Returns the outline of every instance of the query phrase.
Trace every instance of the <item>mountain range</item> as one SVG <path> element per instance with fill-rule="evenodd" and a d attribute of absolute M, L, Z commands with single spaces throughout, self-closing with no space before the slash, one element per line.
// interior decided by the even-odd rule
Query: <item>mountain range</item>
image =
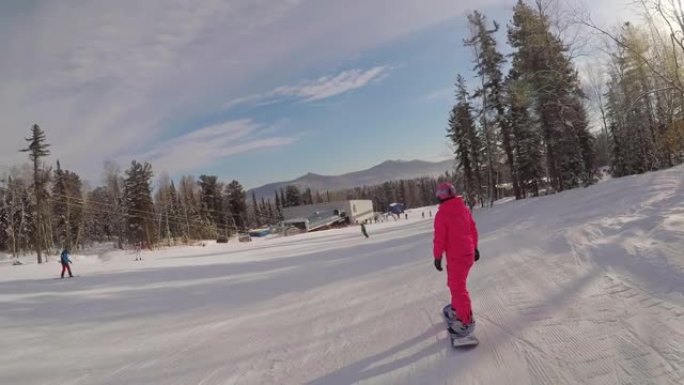
<path fill-rule="evenodd" d="M 368 169 L 334 176 L 316 174 L 311 172 L 293 180 L 270 183 L 247 191 L 248 197 L 254 192 L 257 198 L 273 198 L 275 192 L 289 185 L 295 185 L 301 190 L 309 188 L 313 191 L 333 191 L 358 187 L 376 185 L 388 181 L 440 175 L 453 169 L 454 161 L 448 160 L 437 162 L 430 162 L 418 160 L 405 161 L 399 160 L 389 160 Z"/>

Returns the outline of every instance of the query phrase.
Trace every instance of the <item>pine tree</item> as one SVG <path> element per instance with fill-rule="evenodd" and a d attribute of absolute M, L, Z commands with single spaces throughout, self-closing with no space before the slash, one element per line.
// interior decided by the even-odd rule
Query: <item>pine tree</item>
<path fill-rule="evenodd" d="M 282 211 L 283 203 L 277 191 L 275 193 L 275 201 L 277 216 L 278 220 L 282 220 L 283 219 L 282 215 Z"/>
<path fill-rule="evenodd" d="M 21 202 L 20 206 L 22 209 L 20 216 L 19 227 L 17 233 L 19 238 L 20 250 L 27 251 L 35 247 L 35 235 L 37 231 L 38 224 L 35 216 L 37 212 L 35 200 L 31 199 L 28 187 L 24 186 L 24 191 L 26 192 L 20 195 Z"/>
<path fill-rule="evenodd" d="M 386 182 L 382 184 L 381 192 L 382 191 L 381 195 L 379 197 L 379 206 L 386 210 L 389 206 L 390 202 L 391 203 L 397 202 L 397 197 L 396 192 L 391 182 Z"/>
<path fill-rule="evenodd" d="M 174 240 L 179 237 L 182 237 L 183 233 L 183 226 L 181 205 L 179 197 L 173 180 L 172 179 L 169 188 L 168 187 L 169 203 L 170 207 L 168 209 L 169 230 Z"/>
<path fill-rule="evenodd" d="M 269 214 L 268 207 L 267 203 L 264 197 L 262 197 L 260 202 L 259 203 L 259 208 L 261 216 L 261 226 L 270 224 L 271 220 L 271 215 Z"/>
<path fill-rule="evenodd" d="M 33 186 L 35 205 L 35 224 L 36 228 L 35 237 L 33 241 L 37 256 L 37 262 L 42 264 L 42 253 L 46 241 L 44 217 L 44 202 L 47 195 L 45 188 L 46 181 L 43 172 L 41 172 L 41 158 L 48 156 L 50 153 L 48 149 L 50 145 L 46 143 L 46 136 L 43 130 L 37 124 L 33 124 L 31 131 L 31 137 L 24 139 L 30 143 L 28 147 L 19 151 L 29 153 L 29 157 L 33 164 L 34 175 Z"/>
<path fill-rule="evenodd" d="M 179 196 L 179 203 L 181 214 L 183 218 L 183 234 L 186 242 L 191 239 L 202 239 L 208 237 L 206 224 L 203 219 L 201 211 L 201 193 L 198 184 L 192 176 L 183 176 L 180 181 L 178 194 Z M 210 235 L 215 236 L 216 234 Z"/>
<path fill-rule="evenodd" d="M 131 164 L 130 168 L 125 172 L 126 176 L 124 183 L 124 192 L 126 213 L 128 229 L 127 234 L 130 242 L 143 244 L 144 246 L 151 247 L 155 244 L 157 239 L 156 234 L 154 205 L 151 194 L 151 181 L 153 174 L 151 165 L 148 163 L 141 164 L 134 160 Z"/>
<path fill-rule="evenodd" d="M 107 197 L 105 209 L 110 211 L 111 215 L 108 219 L 111 226 L 112 233 L 117 237 L 117 246 L 123 250 L 123 244 L 127 234 L 127 225 L 124 180 L 122 176 L 120 167 L 115 162 L 105 162 L 105 186 L 107 193 Z"/>
<path fill-rule="evenodd" d="M 302 204 L 302 199 L 300 190 L 296 186 L 292 185 L 288 185 L 285 190 L 284 207 L 293 207 L 298 206 Z"/>
<path fill-rule="evenodd" d="M 155 209 L 157 216 L 157 226 L 159 239 L 166 239 L 167 246 L 171 246 L 175 237 L 174 231 L 177 211 L 175 207 L 175 201 L 174 197 L 175 193 L 173 186 L 173 182 L 167 174 L 162 174 L 159 179 L 157 190 L 155 196 Z"/>
<path fill-rule="evenodd" d="M 276 213 L 274 212 L 273 207 L 270 200 L 266 201 L 266 206 L 268 218 L 268 224 L 272 224 L 276 223 L 279 218 L 276 217 Z"/>
<path fill-rule="evenodd" d="M 88 193 L 86 200 L 87 204 L 84 208 L 84 223 L 85 239 L 92 242 L 97 242 L 112 241 L 113 236 L 118 236 L 118 233 L 116 232 L 113 218 L 116 216 L 116 212 L 114 211 L 109 198 L 109 192 L 106 187 L 98 187 Z"/>
<path fill-rule="evenodd" d="M 507 89 L 507 103 L 509 107 L 507 118 L 513 134 L 514 141 L 515 165 L 518 175 L 522 195 L 526 196 L 529 192 L 534 196 L 538 196 L 544 173 L 543 166 L 543 148 L 541 131 L 537 123 L 533 119 L 530 112 L 532 107 L 532 95 L 529 85 L 521 78 L 514 65 L 506 81 Z"/>
<path fill-rule="evenodd" d="M 82 183 L 79 176 L 74 173 L 67 170 L 62 170 L 59 160 L 56 168 L 53 189 L 53 199 L 52 212 L 57 221 L 55 238 L 58 243 L 69 250 L 77 246 L 81 243 L 81 237 L 83 229 L 84 210 L 82 190 Z"/>
<path fill-rule="evenodd" d="M 451 140 L 455 148 L 455 152 L 457 163 L 457 168 L 463 172 L 463 183 L 465 198 L 471 208 L 474 206 L 476 201 L 480 201 L 484 198 L 481 194 L 481 182 L 479 162 L 479 153 L 481 145 L 472 115 L 472 108 L 469 102 L 469 96 L 465 85 L 465 81 L 463 77 L 458 75 L 456 84 L 457 88 L 457 103 L 452 110 L 449 120 L 448 136 Z"/>
<path fill-rule="evenodd" d="M 302 195 L 302 200 L 301 204 L 304 205 L 310 205 L 314 203 L 312 190 L 309 188 L 308 187 Z"/>
<path fill-rule="evenodd" d="M 553 188 L 558 191 L 578 186 L 581 182 L 585 184 L 593 183 L 593 170 L 587 169 L 588 163 L 583 160 L 593 158 L 593 146 L 584 146 L 582 142 L 591 137 L 582 100 L 584 96 L 579 86 L 578 75 L 567 55 L 568 47 L 556 36 L 551 32 L 551 23 L 548 16 L 544 14 L 542 4 L 538 1 L 536 11 L 522 1 L 519 1 L 514 8 L 513 20 L 508 31 L 508 39 L 511 46 L 516 50 L 513 56 L 513 66 L 523 80 L 531 86 L 536 114 L 538 115 L 544 143 L 548 177 Z"/>
<path fill-rule="evenodd" d="M 200 188 L 200 196 L 199 200 L 200 206 L 200 213 L 202 220 L 207 226 L 211 234 L 207 234 L 213 238 L 218 237 L 219 233 L 228 226 L 228 222 L 229 218 L 225 215 L 224 205 L 222 193 L 222 186 L 220 185 L 216 176 L 200 175 L 198 184 Z"/>
<path fill-rule="evenodd" d="M 260 208 L 256 198 L 255 192 L 252 192 L 252 203 L 254 214 L 255 221 L 254 221 L 257 227 L 261 227 L 262 225 L 262 218 L 263 214 L 261 209 Z"/>
<path fill-rule="evenodd" d="M 238 181 L 234 180 L 226 187 L 226 193 L 227 201 L 232 218 L 232 222 L 236 228 L 242 230 L 246 229 L 247 224 L 246 221 L 247 213 L 246 194 L 241 184 Z"/>
<path fill-rule="evenodd" d="M 499 29 L 499 25 L 494 21 L 492 30 L 487 28 L 486 16 L 476 11 L 467 16 L 471 26 L 472 36 L 465 41 L 465 45 L 473 47 L 476 54 L 475 69 L 482 84 L 473 96 L 482 100 L 481 113 L 481 123 L 483 128 L 489 165 L 489 182 L 490 194 L 495 191 L 495 163 L 498 157 L 498 149 L 496 138 L 501 137 L 505 156 L 509 169 L 516 199 L 521 197 L 514 161 L 511 128 L 506 124 L 505 113 L 503 79 L 501 68 L 505 61 L 503 55 L 498 51 L 495 36 Z M 494 199 L 495 195 L 490 195 L 490 199 Z"/>

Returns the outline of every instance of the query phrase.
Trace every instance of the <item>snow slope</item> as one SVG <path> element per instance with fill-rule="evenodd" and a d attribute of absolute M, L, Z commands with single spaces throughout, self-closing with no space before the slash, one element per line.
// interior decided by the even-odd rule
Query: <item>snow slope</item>
<path fill-rule="evenodd" d="M 542 198 L 506 203 L 475 213 L 481 234 L 482 260 L 475 265 L 469 282 L 481 345 L 469 351 L 451 350 L 439 311 L 449 298 L 444 275 L 434 270 L 431 261 L 431 219 L 412 211 L 410 219 L 367 226 L 371 237 L 365 240 L 357 227 L 240 244 L 180 248 L 144 253 L 144 262 L 134 262 L 132 255 L 120 254 L 105 259 L 82 256 L 72 265 L 79 278 L 59 280 L 57 264 L 0 267 L 0 384 L 329 384 L 684 384 L 684 168 L 606 181 L 599 185 Z"/>

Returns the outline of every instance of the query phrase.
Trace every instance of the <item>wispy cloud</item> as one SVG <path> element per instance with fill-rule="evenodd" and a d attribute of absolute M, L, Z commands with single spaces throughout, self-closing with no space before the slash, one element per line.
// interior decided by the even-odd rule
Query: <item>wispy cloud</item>
<path fill-rule="evenodd" d="M 94 179 L 99 176 L 103 159 L 120 159 L 123 154 L 146 151 L 154 146 L 175 121 L 189 121 L 212 111 L 211 103 L 221 91 L 219 84 L 233 86 L 259 69 L 250 59 L 260 54 L 273 57 L 270 47 L 260 52 L 250 35 L 280 21 L 302 1 L 270 2 L 208 0 L 200 2 L 185 0 L 153 0 L 147 1 L 121 0 L 116 2 L 89 2 L 76 4 L 68 2 L 28 2 L 13 16 L 0 5 L 0 55 L 0 113 L 1 117 L 0 164 L 10 164 L 25 159 L 18 151 L 31 124 L 38 123 L 45 129 L 52 152 L 51 160 L 60 159 L 63 165 Z M 214 110 L 222 107 L 217 102 Z"/>
<path fill-rule="evenodd" d="M 290 137 L 276 136 L 267 136 L 272 130 L 248 119 L 228 121 L 220 124 L 205 127 L 160 143 L 154 146 L 151 150 L 138 154 L 128 154 L 127 158 L 149 161 L 153 163 L 156 168 L 173 172 L 181 172 L 190 171 L 222 160 L 230 156 L 261 149 L 286 146 L 293 143 L 295 139 Z"/>
<path fill-rule="evenodd" d="M 352 69 L 299 84 L 291 83 L 292 76 L 333 63 L 339 63 L 400 37 L 460 14 L 468 7 L 505 0 L 463 0 L 455 4 L 453 0 L 394 0 L 392 12 L 388 13 L 386 0 L 229 0 L 119 0 L 83 2 L 53 1 L 0 2 L 0 136 L 0 166 L 25 161 L 25 154 L 18 153 L 32 123 L 39 123 L 46 131 L 53 152 L 48 161 L 61 160 L 63 165 L 92 180 L 99 178 L 103 159 L 120 159 L 123 154 L 149 152 L 171 127 L 175 131 L 186 129 L 177 122 L 191 122 L 223 111 L 227 100 L 260 92 L 252 86 L 266 77 L 276 84 L 289 85 L 264 94 L 272 100 L 290 99 L 302 101 L 320 100 L 354 90 L 380 79 L 391 70 L 387 67 Z M 260 101 L 242 99 L 240 103 Z M 268 144 L 260 141 L 252 146 Z"/>
<path fill-rule="evenodd" d="M 334 75 L 323 76 L 317 79 L 305 81 L 295 86 L 282 86 L 265 93 L 252 95 L 238 98 L 232 100 L 225 105 L 226 108 L 232 108 L 239 105 L 266 105 L 289 100 L 309 102 L 325 99 L 358 89 L 368 85 L 382 80 L 390 74 L 391 66 L 377 66 L 366 70 L 356 69 L 346 70 Z"/>
<path fill-rule="evenodd" d="M 434 90 L 425 95 L 421 99 L 424 101 L 445 100 L 454 98 L 454 87 L 445 87 L 438 89 Z"/>

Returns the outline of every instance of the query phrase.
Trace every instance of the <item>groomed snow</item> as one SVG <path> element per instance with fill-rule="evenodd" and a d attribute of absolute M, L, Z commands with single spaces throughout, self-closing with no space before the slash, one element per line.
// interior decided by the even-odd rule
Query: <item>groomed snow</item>
<path fill-rule="evenodd" d="M 439 310 L 449 299 L 445 275 L 434 270 L 431 259 L 431 218 L 415 210 L 405 219 L 367 226 L 371 239 L 364 239 L 358 227 L 238 244 L 181 247 L 143 253 L 144 262 L 135 262 L 133 253 L 110 253 L 99 256 L 75 255 L 73 268 L 78 278 L 60 280 L 55 256 L 47 265 L 0 266 L 0 384 L 131 384 L 311 384 L 684 384 L 684 168 L 606 181 L 594 187 L 569 191 L 554 196 L 500 204 L 475 213 L 481 233 L 482 260 L 474 266 L 469 283 L 481 345 L 471 350 L 456 351 L 450 348 Z"/>

